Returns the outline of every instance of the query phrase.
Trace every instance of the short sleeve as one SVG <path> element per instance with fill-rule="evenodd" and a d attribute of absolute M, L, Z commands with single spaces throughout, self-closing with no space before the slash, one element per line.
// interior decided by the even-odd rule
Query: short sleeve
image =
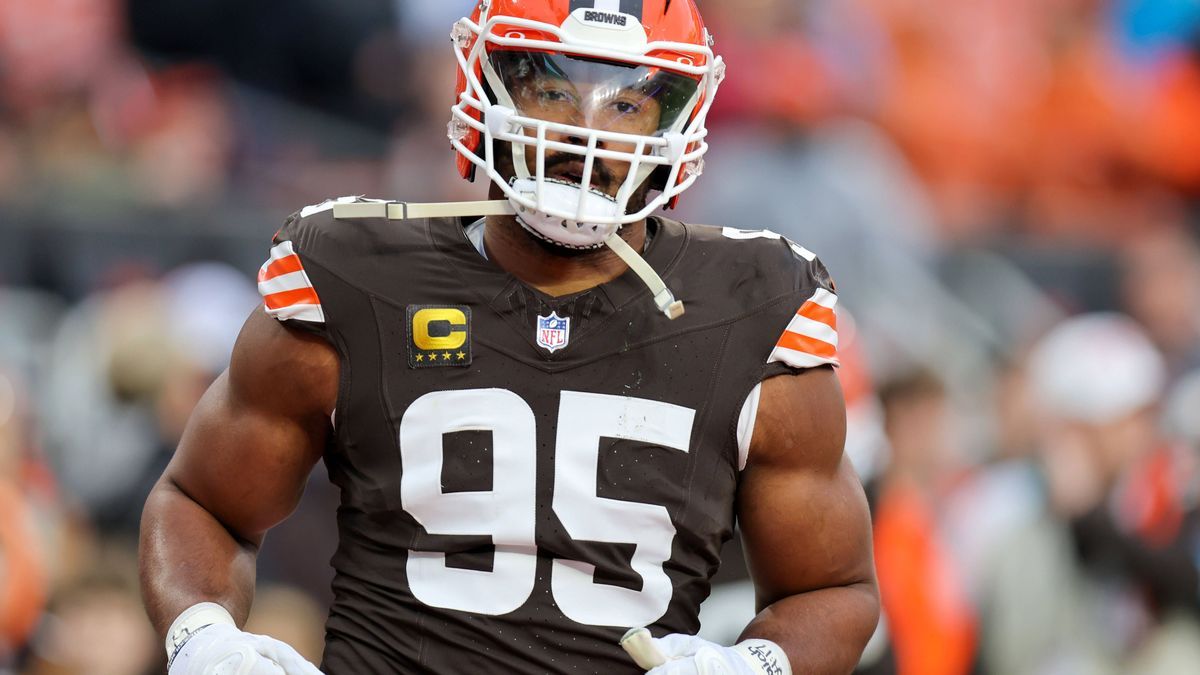
<path fill-rule="evenodd" d="M 838 366 L 838 340 L 836 307 L 838 299 L 833 290 L 817 286 L 798 309 L 779 338 L 768 360 L 768 364 L 780 363 L 795 369 L 805 369 L 827 365 Z"/>
<path fill-rule="evenodd" d="M 319 261 L 335 258 L 336 247 L 331 246 L 333 231 L 343 229 L 336 227 L 333 212 L 337 205 L 360 201 L 359 197 L 349 196 L 324 201 L 293 213 L 275 235 L 269 257 L 260 270 L 258 277 L 258 289 L 263 298 L 265 312 L 277 320 L 319 332 L 325 332 L 328 314 L 307 266 L 319 270 L 329 268 Z"/>
<path fill-rule="evenodd" d="M 266 313 L 282 322 L 295 321 L 311 324 L 325 324 L 325 314 L 318 294 L 291 240 L 280 241 L 271 249 L 269 258 L 263 265 L 258 275 L 258 289 L 263 298 Z"/>

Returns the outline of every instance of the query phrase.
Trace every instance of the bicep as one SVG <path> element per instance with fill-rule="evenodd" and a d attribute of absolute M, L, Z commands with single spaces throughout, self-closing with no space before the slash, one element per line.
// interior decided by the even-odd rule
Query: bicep
<path fill-rule="evenodd" d="M 843 452 L 845 432 L 845 409 L 836 375 L 827 367 L 775 378 L 764 383 L 749 459 L 739 487 L 738 516 L 748 560 L 758 596 L 760 608 L 788 596 L 820 589 L 873 582 L 870 517 L 861 483 Z"/>
<path fill-rule="evenodd" d="M 265 531 L 285 518 L 295 508 L 311 470 L 323 452 L 330 428 L 329 414 L 336 399 L 337 361 L 333 350 L 319 339 L 289 330 L 260 311 L 250 317 L 239 339 L 228 369 L 208 390 L 193 414 L 164 479 L 210 513 L 235 535 L 256 544 Z"/>

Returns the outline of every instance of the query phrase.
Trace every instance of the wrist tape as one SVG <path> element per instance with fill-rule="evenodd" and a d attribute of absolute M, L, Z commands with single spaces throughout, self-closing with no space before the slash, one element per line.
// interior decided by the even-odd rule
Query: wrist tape
<path fill-rule="evenodd" d="M 202 629 L 215 624 L 225 624 L 237 627 L 234 619 L 224 607 L 215 603 L 203 602 L 192 606 L 185 610 L 175 619 L 166 636 L 165 647 L 169 664 L 191 637 Z"/>
<path fill-rule="evenodd" d="M 758 639 L 748 639 L 733 646 L 732 650 L 757 672 L 761 672 L 767 675 L 792 675 L 790 664 L 785 653 L 779 645 L 768 640 Z"/>

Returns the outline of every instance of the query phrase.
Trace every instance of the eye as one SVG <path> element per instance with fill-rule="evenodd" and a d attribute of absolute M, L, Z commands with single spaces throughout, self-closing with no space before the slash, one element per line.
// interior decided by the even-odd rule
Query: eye
<path fill-rule="evenodd" d="M 573 97 L 568 91 L 561 89 L 541 89 L 540 94 L 543 101 L 554 103 L 565 103 L 573 101 Z"/>
<path fill-rule="evenodd" d="M 641 110 L 641 106 L 632 102 L 624 100 L 618 100 L 613 103 L 615 109 L 620 113 L 624 115 L 635 114 Z"/>

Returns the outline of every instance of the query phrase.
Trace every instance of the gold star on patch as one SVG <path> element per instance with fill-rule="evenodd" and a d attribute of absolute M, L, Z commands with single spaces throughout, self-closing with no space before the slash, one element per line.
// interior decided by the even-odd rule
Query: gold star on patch
<path fill-rule="evenodd" d="M 467 355 L 463 352 L 459 352 L 456 356 L 459 361 L 465 360 Z"/>
<path fill-rule="evenodd" d="M 423 354 L 417 354 L 415 358 L 416 362 L 424 362 L 425 358 Z"/>
<path fill-rule="evenodd" d="M 448 352 L 447 352 L 442 355 L 443 359 L 443 360 L 447 361 L 451 360 L 452 356 L 452 354 Z"/>

